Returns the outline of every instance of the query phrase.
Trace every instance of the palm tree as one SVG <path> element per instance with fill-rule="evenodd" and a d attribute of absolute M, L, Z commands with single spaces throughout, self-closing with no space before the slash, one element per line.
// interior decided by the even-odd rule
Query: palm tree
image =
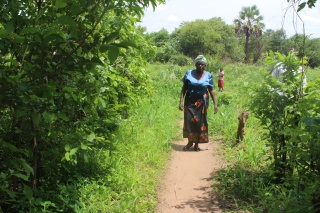
<path fill-rule="evenodd" d="M 265 26 L 262 22 L 263 18 L 260 14 L 258 9 L 256 5 L 251 6 L 253 7 L 243 7 L 239 14 L 239 15 L 238 19 L 235 19 L 234 21 L 235 29 L 235 33 L 240 34 L 244 33 L 245 35 L 246 40 L 245 45 L 245 62 L 248 62 L 249 37 L 252 35 L 253 36 L 260 36 L 262 35 L 262 31 Z"/>

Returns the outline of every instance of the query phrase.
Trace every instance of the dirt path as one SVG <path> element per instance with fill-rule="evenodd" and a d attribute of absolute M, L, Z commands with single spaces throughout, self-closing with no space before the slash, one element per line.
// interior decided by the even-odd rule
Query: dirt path
<path fill-rule="evenodd" d="M 173 145 L 173 149 L 166 173 L 161 184 L 158 194 L 159 198 L 156 213 L 188 213 L 211 212 L 217 213 L 222 211 L 219 206 L 211 189 L 212 187 L 212 179 L 216 176 L 215 172 L 223 167 L 223 163 L 218 153 L 218 143 L 212 141 L 206 144 L 200 144 L 201 151 L 197 152 L 193 151 L 182 151 L 183 147 L 187 144 L 187 138 L 179 141 L 175 141 Z"/>

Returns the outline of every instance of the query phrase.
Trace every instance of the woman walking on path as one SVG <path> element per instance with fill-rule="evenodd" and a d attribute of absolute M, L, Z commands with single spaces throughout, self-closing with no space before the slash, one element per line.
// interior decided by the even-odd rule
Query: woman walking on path
<path fill-rule="evenodd" d="M 224 88 L 224 69 L 222 68 L 220 68 L 220 71 L 218 75 L 217 74 L 218 78 L 218 87 L 220 92 L 223 92 Z"/>
<path fill-rule="evenodd" d="M 184 116 L 183 137 L 188 139 L 188 143 L 182 150 L 187 150 L 193 146 L 193 142 L 195 144 L 194 149 L 196 151 L 201 151 L 197 143 L 205 143 L 209 142 L 208 134 L 207 112 L 209 104 L 209 93 L 213 101 L 214 107 L 214 112 L 217 113 L 218 109 L 216 97 L 214 91 L 214 85 L 213 81 L 212 74 L 205 70 L 206 64 L 206 58 L 202 55 L 200 55 L 194 60 L 196 68 L 195 70 L 188 70 L 182 80 L 183 84 L 180 97 L 180 102 L 179 109 L 184 111 Z"/>

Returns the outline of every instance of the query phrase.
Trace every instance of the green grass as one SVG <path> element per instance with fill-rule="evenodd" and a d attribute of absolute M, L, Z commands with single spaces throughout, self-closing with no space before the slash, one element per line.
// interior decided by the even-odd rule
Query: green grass
<path fill-rule="evenodd" d="M 129 119 L 123 121 L 119 130 L 114 137 L 114 141 L 116 148 L 111 155 L 102 151 L 100 157 L 101 166 L 107 168 L 110 172 L 101 177 L 98 181 L 91 181 L 81 184 L 81 197 L 78 212 L 153 212 L 156 206 L 157 200 L 157 189 L 162 172 L 165 168 L 171 149 L 171 141 L 180 136 L 180 130 L 179 121 L 182 117 L 181 111 L 178 110 L 179 99 L 178 98 L 181 87 L 180 72 L 185 72 L 182 68 L 171 66 L 151 66 L 149 68 L 149 74 L 152 78 L 154 87 L 153 95 L 149 97 L 143 96 L 141 103 L 137 103 Z"/>
<path fill-rule="evenodd" d="M 154 212 L 157 201 L 157 188 L 171 151 L 171 141 L 181 137 L 181 129 L 179 122 L 183 115 L 178 109 L 180 92 L 182 84 L 181 80 L 186 70 L 194 67 L 182 67 L 170 65 L 155 64 L 148 67 L 148 74 L 152 77 L 154 89 L 153 95 L 148 97 L 142 95 L 142 101 L 136 105 L 129 119 L 122 121 L 119 131 L 114 135 L 115 150 L 111 153 L 102 151 L 96 156 L 99 160 L 101 169 L 105 169 L 106 173 L 93 180 L 87 179 L 75 184 L 79 191 L 80 199 L 77 204 L 77 212 Z M 256 212 L 298 212 L 302 206 L 297 204 L 297 193 L 293 190 L 286 190 L 270 184 L 272 175 L 270 168 L 270 151 L 263 136 L 265 131 L 252 113 L 248 116 L 245 139 L 237 145 L 235 141 L 238 123 L 238 115 L 244 110 L 249 109 L 252 84 L 261 83 L 267 72 L 263 67 L 252 66 L 240 64 L 228 64 L 224 66 L 225 72 L 225 92 L 216 92 L 219 105 L 219 112 L 215 115 L 211 104 L 209 110 L 209 132 L 213 139 L 221 142 L 221 151 L 228 166 L 218 171 L 219 177 L 214 180 L 214 189 L 225 212 L 237 212 L 241 211 Z M 308 75 L 308 81 L 319 77 L 319 70 L 309 70 Z M 218 71 L 212 71 L 213 75 Z M 307 200 L 304 205 L 308 206 Z"/>

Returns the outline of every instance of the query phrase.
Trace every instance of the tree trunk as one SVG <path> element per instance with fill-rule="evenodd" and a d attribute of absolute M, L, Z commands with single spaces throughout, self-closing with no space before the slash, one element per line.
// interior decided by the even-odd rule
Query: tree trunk
<path fill-rule="evenodd" d="M 249 30 L 250 29 L 246 28 L 246 33 L 245 31 L 246 36 L 245 49 L 245 63 L 248 63 L 249 61 L 249 55 L 248 57 L 249 53 L 249 36 L 250 38 Z"/>

